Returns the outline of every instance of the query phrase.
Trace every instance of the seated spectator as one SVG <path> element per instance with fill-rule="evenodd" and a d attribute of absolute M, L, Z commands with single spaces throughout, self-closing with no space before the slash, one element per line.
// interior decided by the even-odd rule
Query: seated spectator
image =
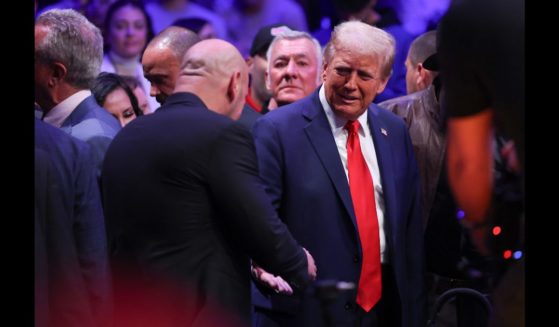
<path fill-rule="evenodd" d="M 137 0 L 118 0 L 110 6 L 107 13 L 104 26 L 104 55 L 101 70 L 106 72 L 115 73 L 122 76 L 132 76 L 141 81 L 145 92 L 149 94 L 150 84 L 144 77 L 142 66 L 140 62 L 140 58 L 147 44 L 153 36 L 151 21 L 142 3 Z M 154 98 L 149 98 L 150 111 L 153 111 L 159 106 Z"/>

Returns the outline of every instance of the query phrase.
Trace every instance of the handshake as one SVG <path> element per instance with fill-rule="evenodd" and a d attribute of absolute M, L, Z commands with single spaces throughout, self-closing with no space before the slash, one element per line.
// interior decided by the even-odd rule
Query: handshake
<path fill-rule="evenodd" d="M 290 284 L 283 279 L 282 277 L 271 274 L 252 262 L 251 272 L 254 278 L 260 283 L 269 288 L 274 290 L 276 293 L 289 295 L 293 294 L 293 290 Z M 317 269 L 315 264 L 314 259 L 311 255 L 307 250 L 303 248 L 306 254 L 307 258 L 308 270 L 308 274 L 311 281 L 316 280 L 317 273 Z"/>

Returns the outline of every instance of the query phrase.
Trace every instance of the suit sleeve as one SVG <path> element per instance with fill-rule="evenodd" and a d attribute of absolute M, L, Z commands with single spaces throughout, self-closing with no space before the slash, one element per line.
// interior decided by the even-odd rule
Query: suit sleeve
<path fill-rule="evenodd" d="M 267 196 L 258 175 L 258 171 L 254 146 L 250 133 L 240 125 L 234 124 L 221 133 L 213 149 L 210 164 L 209 182 L 211 191 L 221 207 L 227 212 L 228 226 L 243 246 L 251 258 L 268 271 L 283 276 L 291 284 L 297 288 L 308 284 L 307 263 L 306 256 L 304 252 L 278 217 Z"/>
<path fill-rule="evenodd" d="M 107 240 L 99 187 L 97 180 L 97 168 L 90 148 L 85 145 L 79 148 L 77 162 L 77 171 L 75 183 L 76 194 L 74 230 L 79 261 L 82 273 L 93 308 L 94 314 L 100 326 L 107 324 L 109 319 L 111 291 L 110 293 L 110 272 L 108 260 Z"/>
<path fill-rule="evenodd" d="M 427 305 L 426 298 L 426 292 L 424 279 L 425 269 L 424 240 L 422 222 L 421 197 L 419 174 L 411 140 L 407 129 L 404 130 L 406 155 L 408 159 L 408 170 L 410 186 L 409 204 L 407 208 L 406 249 L 406 265 L 408 268 L 407 274 L 410 287 L 408 289 L 409 293 L 411 315 L 409 325 L 418 327 L 425 326 Z"/>
<path fill-rule="evenodd" d="M 90 146 L 92 155 L 92 160 L 95 164 L 96 172 L 96 177 L 100 180 L 102 165 L 104 158 L 106 152 L 109 146 L 112 141 L 112 137 L 98 135 L 90 138 L 86 140 L 87 144 Z"/>
<path fill-rule="evenodd" d="M 64 193 L 61 187 L 64 183 L 52 165 L 51 156 L 46 151 L 36 148 L 35 153 L 35 316 L 36 325 L 45 326 L 49 325 L 64 327 L 78 326 L 91 327 L 100 326 L 94 323 L 94 316 L 81 272 L 72 227 L 72 213 L 64 203 Z"/>

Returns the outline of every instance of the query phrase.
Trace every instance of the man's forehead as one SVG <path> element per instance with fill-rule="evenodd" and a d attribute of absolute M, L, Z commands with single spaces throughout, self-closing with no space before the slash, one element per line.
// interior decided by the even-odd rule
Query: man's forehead
<path fill-rule="evenodd" d="M 273 57 L 283 56 L 287 54 L 292 55 L 298 55 L 303 56 L 314 55 L 315 47 L 312 41 L 306 38 L 301 38 L 299 39 L 283 39 L 278 41 L 274 46 L 272 53 Z"/>

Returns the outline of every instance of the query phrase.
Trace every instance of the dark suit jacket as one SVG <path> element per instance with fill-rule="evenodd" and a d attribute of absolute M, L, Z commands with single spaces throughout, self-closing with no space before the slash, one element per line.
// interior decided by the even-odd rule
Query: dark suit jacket
<path fill-rule="evenodd" d="M 89 144 L 93 153 L 95 162 L 98 168 L 99 176 L 101 170 L 103 159 L 106 151 L 111 141 L 121 128 L 117 119 L 110 114 L 103 108 L 99 106 L 92 95 L 83 100 L 63 123 L 61 129 L 70 135 Z"/>
<path fill-rule="evenodd" d="M 249 131 L 251 131 L 254 124 L 258 118 L 262 116 L 262 114 L 258 113 L 247 104 L 246 103 L 243 107 L 241 115 L 238 121 L 241 125 L 245 126 Z"/>
<path fill-rule="evenodd" d="M 88 145 L 67 135 L 58 129 L 36 119 L 35 126 L 35 148 L 37 155 L 36 162 L 42 162 L 51 168 L 37 168 L 35 189 L 36 199 L 36 219 L 39 243 L 44 238 L 45 249 L 38 253 L 44 257 L 49 290 L 47 297 L 50 303 L 51 318 L 56 317 L 54 326 L 105 326 L 109 318 L 110 310 L 110 279 L 108 263 L 106 232 L 93 156 Z"/>
<path fill-rule="evenodd" d="M 176 289 L 190 296 L 179 301 L 183 312 L 180 325 L 189 326 L 215 313 L 210 309 L 212 303 L 247 320 L 250 313 L 250 280 L 249 257 L 271 270 L 302 286 L 307 280 L 307 265 L 305 255 L 276 215 L 259 181 L 253 142 L 249 132 L 243 127 L 228 118 L 208 110 L 198 97 L 189 93 L 179 93 L 169 97 L 165 104 L 153 114 L 137 118 L 117 135 L 106 154 L 102 177 L 104 202 L 114 267 L 124 267 L 123 271 L 134 271 L 148 284 L 163 279 L 176 284 Z M 118 315 L 120 305 L 118 293 L 115 307 Z"/>
<path fill-rule="evenodd" d="M 319 280 L 333 279 L 352 282 L 358 285 L 362 254 L 349 187 L 330 126 L 320 103 L 318 90 L 306 98 L 268 113 L 257 121 L 253 131 L 261 175 L 266 183 L 266 189 L 279 213 L 280 218 L 285 222 L 296 239 L 314 256 L 317 266 Z M 372 104 L 368 110 L 368 120 L 375 147 L 384 191 L 386 234 L 390 263 L 393 268 L 402 306 L 402 322 L 404 326 L 424 326 L 424 271 L 422 231 L 420 205 L 419 177 L 411 143 L 406 127 L 400 118 Z M 308 294 L 301 298 L 292 297 L 291 301 L 284 296 L 264 294 L 253 288 L 253 302 L 255 306 L 287 312 L 295 315 L 285 326 L 321 326 L 321 312 L 317 301 Z M 335 324 L 354 325 L 355 313 L 345 308 L 355 305 L 356 292 L 349 292 L 341 295 L 331 307 Z M 381 129 L 386 131 L 388 135 L 381 134 Z"/>

